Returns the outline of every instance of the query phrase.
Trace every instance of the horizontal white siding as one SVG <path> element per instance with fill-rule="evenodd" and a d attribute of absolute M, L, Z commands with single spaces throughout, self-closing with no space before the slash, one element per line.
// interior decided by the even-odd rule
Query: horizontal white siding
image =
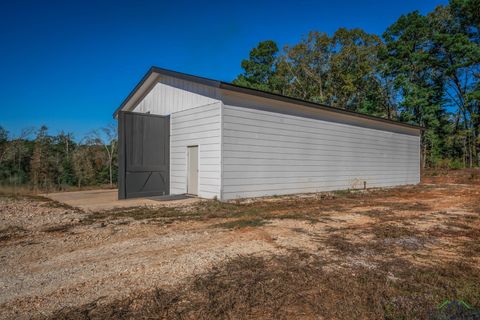
<path fill-rule="evenodd" d="M 227 91 L 210 86 L 164 75 L 160 75 L 151 88 L 131 111 L 171 116 L 170 167 L 170 194 L 184 194 L 187 189 L 187 146 L 199 145 L 199 196 L 207 198 L 217 197 L 226 200 L 236 198 L 333 190 L 362 187 L 365 180 L 368 187 L 419 183 L 419 154 L 420 139 L 418 130 L 354 116 L 302 106 L 296 104 Z"/>
<path fill-rule="evenodd" d="M 219 93 L 217 88 L 181 79 L 161 75 L 158 81 L 145 96 L 139 102 L 132 111 L 144 113 L 149 112 L 153 114 L 164 115 L 168 115 L 172 113 L 200 106 L 209 104 L 220 101 L 218 100 Z"/>
<path fill-rule="evenodd" d="M 221 177 L 221 104 L 220 102 L 173 113 L 171 115 L 170 157 L 170 194 L 183 194 L 187 192 L 187 147 L 190 146 L 198 145 L 199 157 L 199 181 L 198 196 L 205 198 L 220 198 Z"/>
<path fill-rule="evenodd" d="M 419 169 L 419 134 L 414 134 L 369 128 L 368 124 L 358 125 L 339 123 L 307 117 L 268 111 L 247 107 L 225 105 L 223 112 L 223 178 L 223 186 L 222 199 L 227 200 L 236 198 L 334 190 L 363 187 L 363 181 L 367 182 L 367 187 L 379 187 L 418 183 L 420 174 Z"/>

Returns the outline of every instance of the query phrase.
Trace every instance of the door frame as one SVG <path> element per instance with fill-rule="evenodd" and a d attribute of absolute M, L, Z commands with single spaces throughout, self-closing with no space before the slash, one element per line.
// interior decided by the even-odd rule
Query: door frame
<path fill-rule="evenodd" d="M 197 196 L 198 196 L 199 190 L 200 181 L 199 177 L 200 163 L 200 149 L 199 145 L 187 145 L 186 148 L 186 194 Z M 189 193 L 189 179 L 190 165 L 189 167 L 190 161 L 190 148 L 197 148 L 197 193 L 195 194 Z"/>

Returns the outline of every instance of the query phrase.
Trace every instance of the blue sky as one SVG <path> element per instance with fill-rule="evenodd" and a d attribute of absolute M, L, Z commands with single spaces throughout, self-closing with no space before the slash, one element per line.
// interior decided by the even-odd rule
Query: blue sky
<path fill-rule="evenodd" d="M 362 28 L 368 32 L 380 34 L 402 14 L 417 10 L 425 13 L 446 2 L 441 0 L 363 1 L 310 1 L 298 0 L 290 2 L 274 1 L 137 1 L 19 1 L 2 1 L 0 9 L 0 124 L 15 135 L 24 127 L 47 125 L 53 134 L 61 130 L 73 132 L 77 138 L 94 129 L 112 122 L 112 113 L 148 69 L 152 65 L 225 81 L 232 81 L 241 71 L 240 62 L 259 41 L 270 39 L 282 46 L 296 43 L 311 30 L 333 33 L 338 27 Z"/>

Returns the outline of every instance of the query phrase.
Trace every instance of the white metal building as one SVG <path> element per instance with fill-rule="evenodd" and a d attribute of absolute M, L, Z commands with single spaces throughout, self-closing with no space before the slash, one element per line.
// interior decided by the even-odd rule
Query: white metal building
<path fill-rule="evenodd" d="M 217 81 L 152 67 L 113 115 L 119 119 L 119 198 L 159 195 L 192 194 L 206 198 L 229 199 L 357 188 L 380 187 L 413 184 L 420 182 L 420 127 L 365 115 Z"/>

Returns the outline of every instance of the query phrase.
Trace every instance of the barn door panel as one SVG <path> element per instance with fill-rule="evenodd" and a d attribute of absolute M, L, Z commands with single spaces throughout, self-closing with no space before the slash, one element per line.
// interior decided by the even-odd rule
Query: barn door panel
<path fill-rule="evenodd" d="M 119 198 L 127 198 L 151 196 L 165 195 L 169 194 L 169 117 L 129 112 L 121 112 L 119 115 Z"/>

